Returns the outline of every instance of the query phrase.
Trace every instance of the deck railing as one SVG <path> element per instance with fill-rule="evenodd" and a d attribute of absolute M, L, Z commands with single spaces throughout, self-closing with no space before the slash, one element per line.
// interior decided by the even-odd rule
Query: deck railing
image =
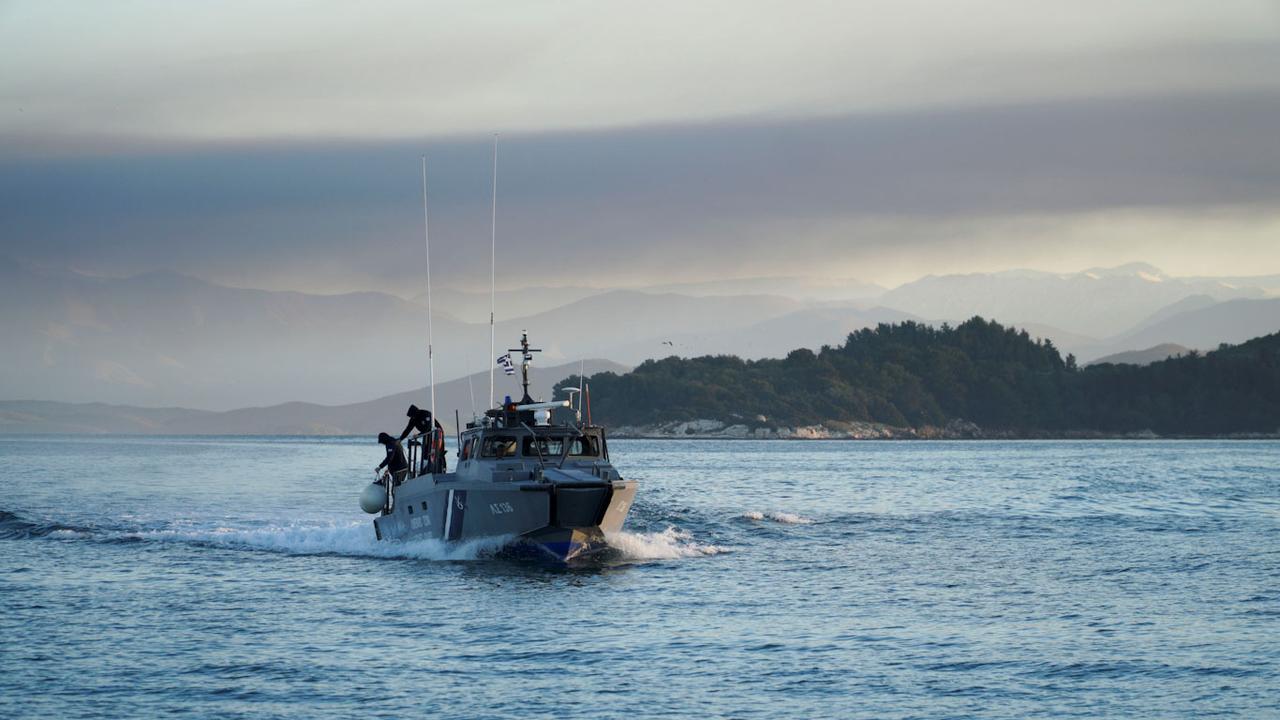
<path fill-rule="evenodd" d="M 422 462 L 424 455 L 430 449 L 425 445 L 431 436 L 424 434 L 419 434 L 408 439 L 406 448 L 406 458 L 409 466 L 406 478 L 412 478 L 417 477 L 422 474 Z M 447 447 L 444 452 L 447 453 Z"/>

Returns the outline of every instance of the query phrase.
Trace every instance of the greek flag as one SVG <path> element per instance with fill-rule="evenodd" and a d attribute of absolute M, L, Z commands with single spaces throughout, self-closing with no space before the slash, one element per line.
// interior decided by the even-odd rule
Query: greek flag
<path fill-rule="evenodd" d="M 514 375 L 516 371 L 513 362 L 509 353 L 497 357 L 496 362 L 503 370 L 506 375 Z"/>

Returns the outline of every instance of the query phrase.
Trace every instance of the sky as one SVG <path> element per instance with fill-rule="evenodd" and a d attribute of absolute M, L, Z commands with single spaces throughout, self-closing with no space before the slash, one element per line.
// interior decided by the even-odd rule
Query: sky
<path fill-rule="evenodd" d="M 79 2 L 0 1 L 0 253 L 28 263 L 117 276 L 168 269 L 235 286 L 327 292 L 377 288 L 413 295 L 423 273 L 420 156 L 428 159 L 433 275 L 441 283 L 469 287 L 487 280 L 493 133 L 499 133 L 498 271 L 503 284 L 635 285 L 761 275 L 848 276 L 892 286 L 924 275 L 1027 267 L 1058 272 L 1145 260 L 1174 275 L 1280 274 L 1280 5 L 1273 0 L 1050 2 L 1007 0 L 852 2 L 387 2 L 375 4 L 308 2 Z"/>

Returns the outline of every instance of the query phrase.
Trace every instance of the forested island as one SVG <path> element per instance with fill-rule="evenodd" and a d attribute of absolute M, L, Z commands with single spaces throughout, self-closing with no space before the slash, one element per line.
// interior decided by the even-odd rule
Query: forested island
<path fill-rule="evenodd" d="M 852 332 L 842 346 L 794 350 L 786 358 L 745 361 L 732 355 L 649 360 L 625 375 L 608 372 L 588 376 L 592 420 L 614 427 L 618 435 L 774 437 L 1092 437 L 1137 435 L 1177 437 L 1280 435 L 1280 332 L 1202 354 L 1195 351 L 1146 366 L 1105 364 L 1079 368 L 1073 356 L 1063 357 L 1051 341 L 1032 338 L 1028 333 L 977 317 L 954 327 L 905 322 Z M 579 385 L 577 376 L 558 383 L 557 388 Z"/>

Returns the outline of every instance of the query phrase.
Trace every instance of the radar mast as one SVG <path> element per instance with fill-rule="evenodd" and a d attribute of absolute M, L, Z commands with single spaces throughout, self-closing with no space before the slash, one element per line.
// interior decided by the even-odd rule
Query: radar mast
<path fill-rule="evenodd" d="M 530 348 L 527 335 L 527 330 L 522 330 L 521 347 L 517 348 L 509 348 L 508 352 L 520 352 L 522 356 L 521 368 L 522 372 L 523 397 L 519 404 L 528 404 L 534 402 L 529 393 L 529 368 L 533 358 L 532 353 L 542 352 L 542 349 Z"/>

